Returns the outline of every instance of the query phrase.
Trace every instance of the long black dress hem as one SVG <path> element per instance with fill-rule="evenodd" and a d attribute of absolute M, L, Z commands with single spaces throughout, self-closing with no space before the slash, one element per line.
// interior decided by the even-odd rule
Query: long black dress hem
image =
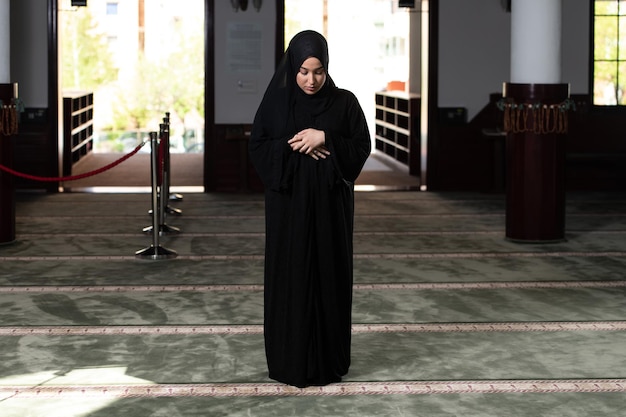
<path fill-rule="evenodd" d="M 291 386 L 302 389 L 309 387 L 315 387 L 326 386 L 335 383 L 339 383 L 343 381 L 341 377 L 327 381 L 320 381 L 312 380 L 304 382 L 300 381 L 296 381 L 284 380 L 281 378 L 270 374 L 269 378 L 278 382 Z"/>

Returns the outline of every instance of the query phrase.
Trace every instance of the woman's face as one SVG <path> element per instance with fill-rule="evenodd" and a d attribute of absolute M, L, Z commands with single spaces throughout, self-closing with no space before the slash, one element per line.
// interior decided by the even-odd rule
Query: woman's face
<path fill-rule="evenodd" d="M 318 58 L 312 57 L 308 57 L 302 64 L 296 76 L 296 82 L 305 94 L 312 95 L 317 93 L 323 86 L 326 80 L 326 71 Z"/>

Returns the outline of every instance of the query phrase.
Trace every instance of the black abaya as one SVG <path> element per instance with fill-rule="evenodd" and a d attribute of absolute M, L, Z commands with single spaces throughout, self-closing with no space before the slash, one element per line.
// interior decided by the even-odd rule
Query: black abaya
<path fill-rule="evenodd" d="M 284 84 L 273 91 L 271 83 L 256 116 L 250 141 L 251 159 L 265 185 L 266 231 L 264 318 L 265 347 L 270 378 L 299 387 L 339 382 L 350 366 L 352 290 L 353 278 L 353 184 L 370 152 L 370 137 L 361 107 L 352 93 L 336 88 L 329 76 L 326 85 L 313 98 L 301 94 L 297 86 L 289 94 Z M 293 151 L 287 142 L 296 133 L 306 127 L 325 131 L 326 145 L 331 154 L 325 159 L 315 160 L 311 156 Z M 290 66 L 288 58 L 282 64 Z M 291 80 L 295 85 L 295 72 Z M 285 113 L 278 113 L 282 106 Z"/>

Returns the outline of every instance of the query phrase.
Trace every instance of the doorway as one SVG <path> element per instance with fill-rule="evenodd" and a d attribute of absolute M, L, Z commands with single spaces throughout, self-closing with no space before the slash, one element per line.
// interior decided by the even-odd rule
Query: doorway
<path fill-rule="evenodd" d="M 204 120 L 204 32 L 205 0 L 188 0 L 184 2 L 133 0 L 90 0 L 82 7 L 73 6 L 71 0 L 59 0 L 58 27 L 59 65 L 59 93 L 63 98 L 92 93 L 91 129 L 86 135 L 84 157 L 72 155 L 71 174 L 83 174 L 110 164 L 141 147 L 138 153 L 110 171 L 68 183 L 69 187 L 112 186 L 141 186 L 150 185 L 149 157 L 150 145 L 140 146 L 146 142 L 150 132 L 158 132 L 166 116 L 169 120 L 172 185 L 203 186 Z"/>
<path fill-rule="evenodd" d="M 285 3 L 285 44 L 302 30 L 311 29 L 320 32 L 328 41 L 330 58 L 328 71 L 338 87 L 349 90 L 355 94 L 366 116 L 372 143 L 372 153 L 356 183 L 357 190 L 406 189 L 417 189 L 420 185 L 420 179 L 409 174 L 409 167 L 379 150 L 376 145 L 377 139 L 377 112 L 376 93 L 393 88 L 408 89 L 410 68 L 410 10 L 399 6 L 397 0 L 344 0 L 340 1 L 320 0 L 291 0 Z"/>

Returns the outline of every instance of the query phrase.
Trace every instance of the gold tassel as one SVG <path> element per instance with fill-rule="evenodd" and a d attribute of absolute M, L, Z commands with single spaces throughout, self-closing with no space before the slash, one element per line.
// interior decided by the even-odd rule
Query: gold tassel
<path fill-rule="evenodd" d="M 563 103 L 554 105 L 542 105 L 503 103 L 504 118 L 503 123 L 503 128 L 506 133 L 519 133 L 532 132 L 539 135 L 544 134 L 564 134 L 568 132 L 568 113 Z"/>
<path fill-rule="evenodd" d="M 0 134 L 4 136 L 10 136 L 16 134 L 18 131 L 18 114 L 17 109 L 15 105 L 3 105 L 1 110 L 0 125 Z"/>

